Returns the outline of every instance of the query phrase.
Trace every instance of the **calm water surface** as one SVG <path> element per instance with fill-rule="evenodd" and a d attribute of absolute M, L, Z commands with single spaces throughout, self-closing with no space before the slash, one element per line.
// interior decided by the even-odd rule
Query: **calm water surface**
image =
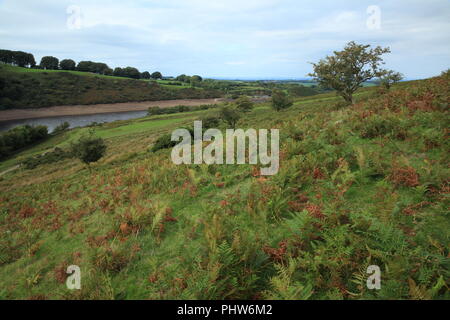
<path fill-rule="evenodd" d="M 146 116 L 147 111 L 129 111 L 131 112 L 108 113 L 101 114 L 83 115 L 65 116 L 31 119 L 18 120 L 6 121 L 7 122 L 0 121 L 0 131 L 5 131 L 20 125 L 26 125 L 26 124 L 34 126 L 39 125 L 44 125 L 48 127 L 48 131 L 51 132 L 59 125 L 67 121 L 70 125 L 70 128 L 87 126 L 95 122 L 100 123 L 105 123 L 120 120 L 125 120 L 138 118 Z"/>

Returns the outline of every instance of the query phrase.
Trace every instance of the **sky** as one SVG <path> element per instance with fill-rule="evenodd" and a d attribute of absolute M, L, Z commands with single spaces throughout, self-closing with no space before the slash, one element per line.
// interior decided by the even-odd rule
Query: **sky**
<path fill-rule="evenodd" d="M 159 71 L 168 76 L 200 74 L 204 77 L 238 79 L 304 79 L 312 69 L 310 62 L 315 62 L 337 50 L 341 50 L 349 41 L 391 48 L 392 53 L 385 56 L 386 67 L 403 73 L 407 79 L 419 79 L 437 75 L 450 67 L 450 0 L 444 0 L 370 0 L 179 0 L 100 0 L 96 1 L 80 0 L 0 0 L 0 48 L 32 52 L 39 63 L 41 56 L 51 55 L 61 59 L 70 58 L 76 61 L 87 60 L 107 63 L 111 68 L 130 66 L 136 67 L 141 71 Z"/>

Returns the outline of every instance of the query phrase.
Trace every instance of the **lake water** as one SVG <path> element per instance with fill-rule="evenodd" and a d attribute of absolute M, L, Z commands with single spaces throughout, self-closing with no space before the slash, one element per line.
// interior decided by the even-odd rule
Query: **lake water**
<path fill-rule="evenodd" d="M 0 131 L 6 131 L 20 125 L 30 125 L 34 126 L 39 125 L 43 125 L 47 126 L 50 133 L 59 125 L 65 122 L 68 122 L 71 128 L 87 126 L 95 122 L 100 123 L 112 122 L 119 120 L 125 120 L 138 118 L 146 116 L 147 111 L 131 111 L 129 112 L 108 113 L 100 114 L 82 115 L 66 116 L 52 117 L 33 119 L 16 120 L 0 122 Z"/>

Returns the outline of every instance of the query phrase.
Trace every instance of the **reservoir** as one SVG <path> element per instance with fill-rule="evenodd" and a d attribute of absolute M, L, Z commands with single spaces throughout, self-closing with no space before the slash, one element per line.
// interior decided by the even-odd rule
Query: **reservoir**
<path fill-rule="evenodd" d="M 29 119 L 14 120 L 6 121 L 0 121 L 0 132 L 6 131 L 20 125 L 32 125 L 30 126 L 44 125 L 48 127 L 48 132 L 50 133 L 59 125 L 65 122 L 68 122 L 70 126 L 69 128 L 82 127 L 95 123 L 105 123 L 120 120 L 125 120 L 143 117 L 147 115 L 147 111 L 131 111 L 127 112 L 122 112 L 106 113 L 96 114 L 76 115 L 60 116 Z"/>

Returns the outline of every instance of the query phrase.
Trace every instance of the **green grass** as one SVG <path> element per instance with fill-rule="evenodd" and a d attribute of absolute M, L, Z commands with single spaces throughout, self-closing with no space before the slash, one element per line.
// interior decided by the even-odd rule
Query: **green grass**
<path fill-rule="evenodd" d="M 5 299 L 379 299 L 448 299 L 449 260 L 448 177 L 448 97 L 449 75 L 396 85 L 390 93 L 380 93 L 377 88 L 364 88 L 357 93 L 354 106 L 343 107 L 340 99 L 332 93 L 296 99 L 294 106 L 283 112 L 274 112 L 268 104 L 259 105 L 239 121 L 237 128 L 280 128 L 281 161 L 279 174 L 269 177 L 259 177 L 256 165 L 174 165 L 170 159 L 170 149 L 149 153 L 149 147 L 157 138 L 214 110 L 157 116 L 111 123 L 96 127 L 96 133 L 106 139 L 108 147 L 106 156 L 88 170 L 77 160 L 71 159 L 26 170 L 22 168 L 0 177 L 0 298 Z M 23 157 L 57 146 L 65 148 L 88 128 L 71 130 L 22 152 L 6 162 L 13 166 Z M 82 271 L 82 290 L 69 291 L 64 284 L 64 270 L 70 264 L 79 265 Z M 366 285 L 368 265 L 379 265 L 382 273 L 382 290 L 368 290 Z"/>

